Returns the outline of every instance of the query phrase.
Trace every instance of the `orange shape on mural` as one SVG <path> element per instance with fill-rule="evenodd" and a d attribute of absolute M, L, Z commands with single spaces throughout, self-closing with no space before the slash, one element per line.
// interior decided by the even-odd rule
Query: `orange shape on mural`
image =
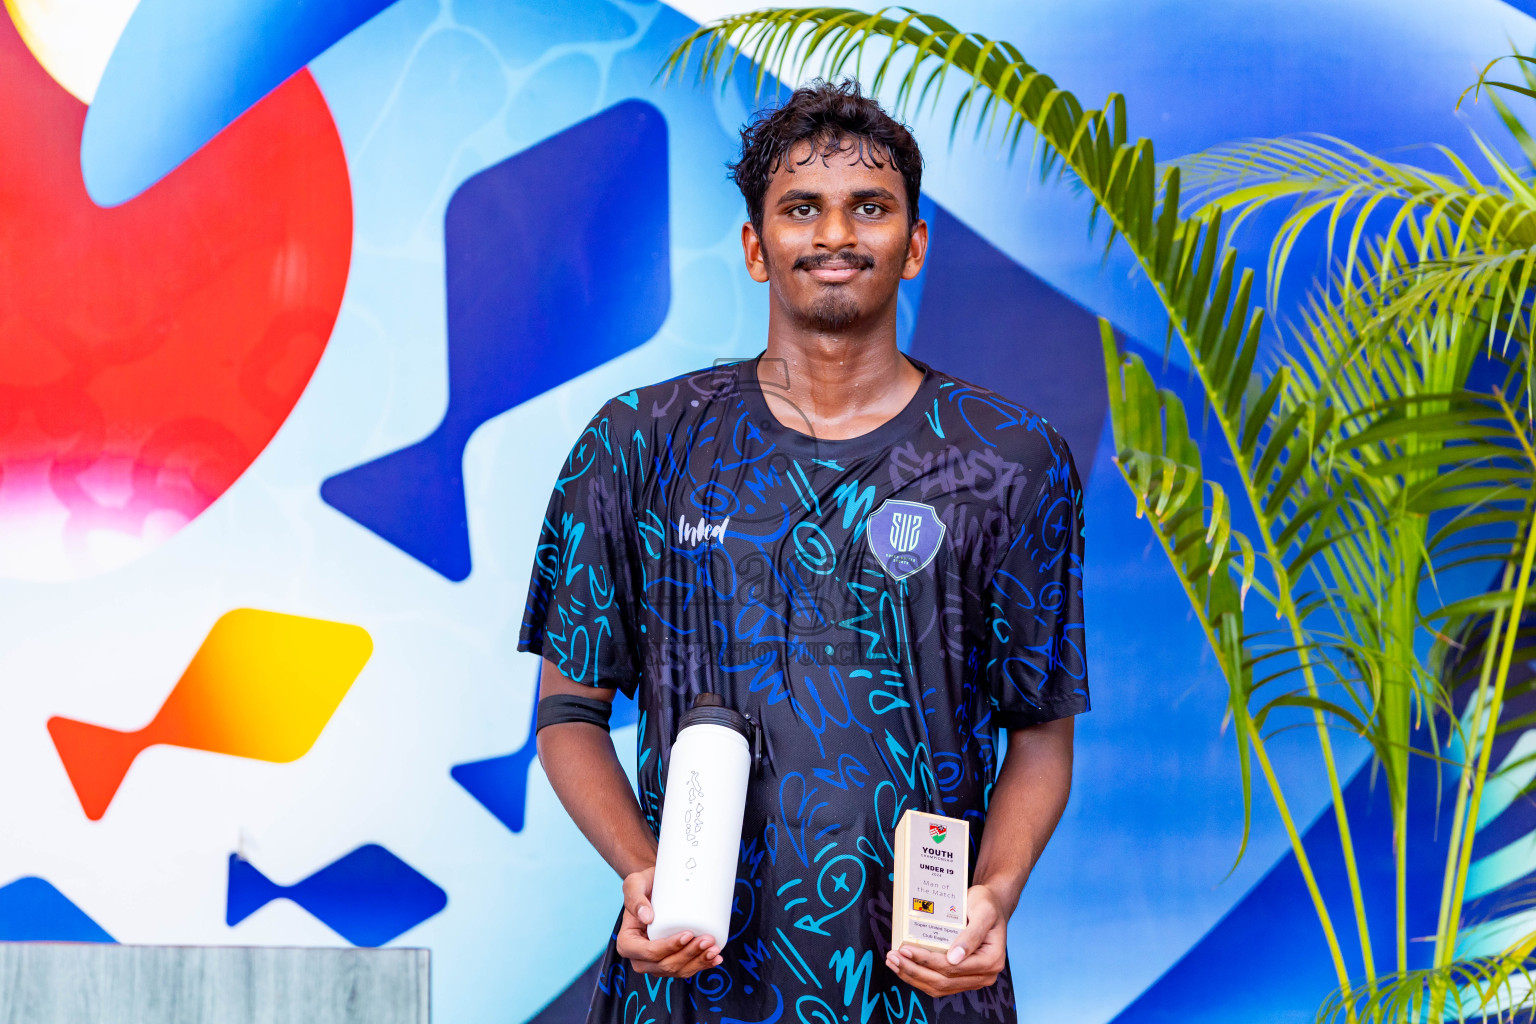
<path fill-rule="evenodd" d="M 372 653 L 372 639 L 363 628 L 353 625 L 252 609 L 237 609 L 220 617 L 153 720 L 140 730 L 127 732 L 61 717 L 49 719 L 48 729 L 88 819 L 101 819 L 137 755 L 149 746 L 163 744 L 273 762 L 292 762 L 309 751 Z"/>

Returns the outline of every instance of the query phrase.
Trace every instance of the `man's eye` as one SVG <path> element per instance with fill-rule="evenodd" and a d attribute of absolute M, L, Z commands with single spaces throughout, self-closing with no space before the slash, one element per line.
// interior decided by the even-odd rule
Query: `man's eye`
<path fill-rule="evenodd" d="M 814 208 L 806 204 L 802 204 L 791 209 L 791 215 L 796 216 L 809 216 L 814 212 Z"/>
<path fill-rule="evenodd" d="M 859 212 L 866 216 L 876 216 L 882 212 L 882 208 L 878 204 L 870 203 L 860 204 Z"/>

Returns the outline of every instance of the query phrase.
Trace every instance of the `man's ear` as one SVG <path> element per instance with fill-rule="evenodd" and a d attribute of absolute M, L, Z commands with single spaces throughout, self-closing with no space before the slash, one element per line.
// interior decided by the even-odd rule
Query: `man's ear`
<path fill-rule="evenodd" d="M 901 277 L 908 280 L 915 278 L 920 272 L 925 262 L 928 243 L 928 226 L 925 220 L 919 219 L 910 233 Z"/>
<path fill-rule="evenodd" d="M 745 263 L 749 274 L 755 282 L 766 283 L 769 279 L 763 247 L 757 232 L 749 221 L 742 225 L 742 243 Z"/>

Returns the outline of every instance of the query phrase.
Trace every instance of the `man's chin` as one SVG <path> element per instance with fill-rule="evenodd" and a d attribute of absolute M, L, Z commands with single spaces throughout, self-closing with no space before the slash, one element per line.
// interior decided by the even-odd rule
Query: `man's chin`
<path fill-rule="evenodd" d="M 814 330 L 826 333 L 837 333 L 855 325 L 862 318 L 862 311 L 856 303 L 841 296 L 828 296 L 813 302 L 804 312 L 803 319 L 807 326 Z"/>

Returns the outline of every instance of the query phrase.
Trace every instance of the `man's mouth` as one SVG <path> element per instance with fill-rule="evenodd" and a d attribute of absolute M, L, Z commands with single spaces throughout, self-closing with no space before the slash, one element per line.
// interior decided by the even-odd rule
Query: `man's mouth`
<path fill-rule="evenodd" d="M 810 275 L 816 279 L 825 283 L 842 283 L 848 281 L 863 268 L 840 264 L 814 268 L 809 271 Z"/>
<path fill-rule="evenodd" d="M 871 268 L 874 263 L 873 259 L 862 254 L 832 256 L 825 255 L 809 256 L 798 259 L 794 265 L 795 269 L 805 271 L 822 283 L 837 284 L 846 282 L 861 271 Z"/>

